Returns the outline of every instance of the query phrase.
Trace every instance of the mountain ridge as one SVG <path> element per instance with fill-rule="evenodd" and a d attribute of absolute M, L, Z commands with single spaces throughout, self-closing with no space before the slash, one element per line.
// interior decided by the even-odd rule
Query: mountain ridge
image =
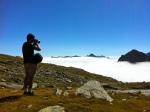
<path fill-rule="evenodd" d="M 109 60 L 109 57 L 102 55 L 96 55 L 92 53 L 89 54 L 85 56 L 74 55 L 72 56 L 66 55 L 68 56 L 51 56 L 51 58 L 67 58 L 80 57 L 89 57 L 102 58 L 108 58 Z"/>

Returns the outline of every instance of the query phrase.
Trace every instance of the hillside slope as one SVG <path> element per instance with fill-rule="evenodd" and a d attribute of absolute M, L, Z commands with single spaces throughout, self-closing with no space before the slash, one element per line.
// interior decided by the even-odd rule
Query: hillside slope
<path fill-rule="evenodd" d="M 51 64 L 45 64 L 43 63 L 38 65 L 38 69 L 35 78 L 34 82 L 36 82 L 38 86 L 38 88 L 34 89 L 35 95 L 36 96 L 27 96 L 23 95 L 23 90 L 16 88 L 9 88 L 1 86 L 0 87 L 0 111 L 3 112 L 38 112 L 39 110 L 49 106 L 53 106 L 58 105 L 64 107 L 65 111 L 68 112 L 150 112 L 150 96 L 146 96 L 142 94 L 138 93 L 118 93 L 112 92 L 108 90 L 109 94 L 114 100 L 112 103 L 105 101 L 106 100 L 92 98 L 88 99 L 82 96 L 79 96 L 75 95 L 75 92 L 76 88 L 82 85 L 89 80 L 97 80 L 104 84 L 106 88 L 108 88 L 113 85 L 119 87 L 123 89 L 122 87 L 131 87 L 131 88 L 140 86 L 140 88 L 144 87 L 146 84 L 145 82 L 142 87 L 140 83 L 136 84 L 127 84 L 123 83 L 111 78 L 87 72 L 81 69 L 76 68 L 59 66 Z M 10 83 L 17 84 L 23 84 L 24 71 L 23 66 L 22 59 L 23 58 L 6 55 L 1 54 L 0 57 L 0 82 Z M 57 88 L 61 88 L 64 91 L 69 91 L 69 95 L 67 96 L 62 95 L 57 97 L 56 92 Z M 66 87 L 71 87 L 71 89 L 70 89 Z"/>
<path fill-rule="evenodd" d="M 71 86 L 76 87 L 81 86 L 81 85 L 89 80 L 96 80 L 101 82 L 102 83 L 118 84 L 118 81 L 112 78 L 87 72 L 81 69 L 79 69 L 71 67 L 58 66 L 53 64 L 48 64 L 42 63 L 38 65 L 38 70 L 37 70 L 34 82 L 38 83 L 39 86 L 64 86 L 62 87 Z M 2 54 L 0 54 L 0 81 L 10 82 L 19 84 L 23 84 L 24 71 L 22 59 L 23 58 L 11 56 Z"/>

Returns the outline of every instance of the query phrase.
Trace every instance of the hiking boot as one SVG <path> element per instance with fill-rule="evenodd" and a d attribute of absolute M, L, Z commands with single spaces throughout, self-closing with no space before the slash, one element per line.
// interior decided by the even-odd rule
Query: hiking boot
<path fill-rule="evenodd" d="M 33 91 L 31 92 L 26 92 L 25 90 L 24 95 L 29 96 L 34 96 L 35 95 Z"/>

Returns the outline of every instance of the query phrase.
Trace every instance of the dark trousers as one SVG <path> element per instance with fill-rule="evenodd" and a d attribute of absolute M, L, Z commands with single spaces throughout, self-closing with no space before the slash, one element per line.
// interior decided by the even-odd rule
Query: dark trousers
<path fill-rule="evenodd" d="M 32 85 L 34 76 L 36 72 L 37 66 L 37 64 L 29 63 L 25 64 L 24 63 L 25 72 L 24 85 L 24 89 L 29 88 L 27 89 L 32 89 Z"/>

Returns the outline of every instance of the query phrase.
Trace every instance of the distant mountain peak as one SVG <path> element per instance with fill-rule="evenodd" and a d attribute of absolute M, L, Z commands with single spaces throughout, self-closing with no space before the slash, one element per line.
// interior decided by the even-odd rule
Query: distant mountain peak
<path fill-rule="evenodd" d="M 150 61 L 150 55 L 149 57 L 150 54 L 148 53 L 146 54 L 142 52 L 135 49 L 134 49 L 130 51 L 124 55 L 123 55 L 117 60 L 120 61 L 127 61 L 132 63 L 141 62 Z"/>
<path fill-rule="evenodd" d="M 103 55 L 96 55 L 92 53 L 91 52 L 88 56 L 87 54 L 87 57 L 91 57 L 104 58 L 108 58 L 108 59 L 110 58 Z"/>
<path fill-rule="evenodd" d="M 88 57 L 98 57 L 94 54 L 92 53 L 88 55 L 86 56 Z"/>

